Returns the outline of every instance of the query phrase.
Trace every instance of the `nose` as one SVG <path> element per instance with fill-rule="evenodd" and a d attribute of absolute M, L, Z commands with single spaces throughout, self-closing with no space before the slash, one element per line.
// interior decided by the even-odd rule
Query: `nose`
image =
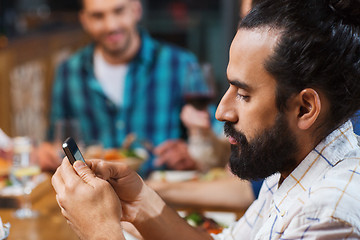
<path fill-rule="evenodd" d="M 232 96 L 231 95 L 230 88 L 229 88 L 222 98 L 217 108 L 217 110 L 215 116 L 217 120 L 222 121 L 227 121 L 235 123 L 238 121 L 238 117 L 236 111 L 235 105 L 236 103 L 232 100 L 234 100 Z"/>
<path fill-rule="evenodd" d="M 106 31 L 110 32 L 116 30 L 117 26 L 117 23 L 115 18 L 112 14 L 108 14 L 105 19 L 104 23 L 104 27 L 106 30 Z"/>

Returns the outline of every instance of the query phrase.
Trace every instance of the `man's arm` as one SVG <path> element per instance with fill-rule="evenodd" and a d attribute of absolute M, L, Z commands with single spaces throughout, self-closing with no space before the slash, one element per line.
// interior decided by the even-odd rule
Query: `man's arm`
<path fill-rule="evenodd" d="M 177 182 L 147 181 L 147 184 L 152 188 L 170 205 L 183 205 L 198 206 L 210 208 L 225 208 L 243 210 L 247 208 L 255 199 L 252 187 L 250 182 L 241 180 L 232 176 L 228 176 L 225 178 L 212 181 L 199 181 Z"/>

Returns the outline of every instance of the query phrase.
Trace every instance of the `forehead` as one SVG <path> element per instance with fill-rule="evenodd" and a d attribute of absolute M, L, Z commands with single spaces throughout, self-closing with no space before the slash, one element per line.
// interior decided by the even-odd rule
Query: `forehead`
<path fill-rule="evenodd" d="M 231 80 L 241 81 L 253 88 L 259 87 L 270 82 L 275 83 L 275 79 L 266 71 L 265 66 L 266 61 L 273 52 L 273 50 L 278 38 L 275 30 L 271 30 L 265 29 L 239 29 L 231 44 L 229 62 L 227 70 L 228 79 Z"/>
<path fill-rule="evenodd" d="M 130 1 L 132 0 L 83 0 L 83 10 L 88 11 L 104 11 L 120 6 L 124 5 Z"/>

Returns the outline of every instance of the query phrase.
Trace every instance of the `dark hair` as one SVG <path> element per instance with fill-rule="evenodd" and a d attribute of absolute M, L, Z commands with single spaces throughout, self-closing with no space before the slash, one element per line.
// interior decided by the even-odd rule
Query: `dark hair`
<path fill-rule="evenodd" d="M 77 0 L 78 9 L 81 10 L 83 9 L 84 3 L 83 5 L 83 0 Z"/>
<path fill-rule="evenodd" d="M 330 113 L 324 126 L 326 135 L 331 131 L 350 118 L 360 107 L 360 0 L 283 0 L 279 1 L 269 0 L 261 0 L 239 24 L 239 28 L 251 29 L 261 28 L 278 31 L 280 35 L 278 42 L 274 49 L 274 52 L 265 65 L 268 72 L 273 75 L 277 82 L 277 106 L 280 111 L 285 111 L 288 98 L 306 88 L 312 88 L 325 94 L 330 103 Z"/>

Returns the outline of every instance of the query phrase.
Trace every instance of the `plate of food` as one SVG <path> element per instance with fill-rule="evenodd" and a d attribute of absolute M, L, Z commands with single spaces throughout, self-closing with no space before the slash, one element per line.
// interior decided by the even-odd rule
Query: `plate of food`
<path fill-rule="evenodd" d="M 195 170 L 158 170 L 151 173 L 151 174 L 149 178 L 150 180 L 166 182 L 180 182 L 184 181 L 197 180 L 198 178 L 199 173 Z"/>
<path fill-rule="evenodd" d="M 192 212 L 185 214 L 182 212 L 178 213 L 188 222 L 188 224 L 196 228 L 198 228 L 209 233 L 216 234 L 220 233 L 224 230 L 223 229 L 227 227 L 231 224 L 236 220 L 236 216 L 234 213 L 226 212 L 207 212 L 207 211 L 202 213 L 198 212 Z"/>
<path fill-rule="evenodd" d="M 134 170 L 138 170 L 138 169 L 148 157 L 148 154 L 146 150 L 142 148 L 119 148 L 103 149 L 102 147 L 96 146 L 90 146 L 85 150 L 84 157 L 87 158 L 94 158 L 103 159 L 107 161 L 123 162 L 124 163 Z"/>

